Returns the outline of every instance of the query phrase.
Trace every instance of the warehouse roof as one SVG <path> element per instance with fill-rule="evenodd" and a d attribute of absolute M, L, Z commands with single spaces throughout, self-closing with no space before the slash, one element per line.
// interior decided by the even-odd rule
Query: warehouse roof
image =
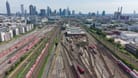
<path fill-rule="evenodd" d="M 85 34 L 85 32 L 79 27 L 68 27 L 66 30 L 67 34 Z"/>

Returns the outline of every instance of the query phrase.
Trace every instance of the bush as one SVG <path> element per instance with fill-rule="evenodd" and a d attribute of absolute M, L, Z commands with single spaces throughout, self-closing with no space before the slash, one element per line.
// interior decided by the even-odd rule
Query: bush
<path fill-rule="evenodd" d="M 109 42 L 114 43 L 114 39 L 112 38 L 108 39 Z"/>

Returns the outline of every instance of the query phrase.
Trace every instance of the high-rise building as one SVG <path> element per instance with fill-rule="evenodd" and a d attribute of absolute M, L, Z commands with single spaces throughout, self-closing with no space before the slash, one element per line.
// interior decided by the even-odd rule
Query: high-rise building
<path fill-rule="evenodd" d="M 67 9 L 67 16 L 70 16 L 71 14 L 69 7 Z"/>
<path fill-rule="evenodd" d="M 29 8 L 30 13 L 28 13 L 32 16 L 33 15 L 37 15 L 36 7 L 32 5 L 30 5 Z"/>
<path fill-rule="evenodd" d="M 69 6 L 66 10 L 65 8 L 65 16 L 69 16 L 69 11 L 70 13 L 69 8 Z"/>
<path fill-rule="evenodd" d="M 105 11 L 103 11 L 102 14 L 102 16 L 105 16 Z"/>
<path fill-rule="evenodd" d="M 83 12 L 79 11 L 79 15 L 82 15 L 82 13 Z"/>
<path fill-rule="evenodd" d="M 99 16 L 99 12 L 98 10 L 96 15 Z"/>
<path fill-rule="evenodd" d="M 63 9 L 62 16 L 65 16 L 66 12 L 66 9 Z"/>
<path fill-rule="evenodd" d="M 29 8 L 29 14 L 32 15 L 33 15 L 33 5 L 30 5 Z"/>
<path fill-rule="evenodd" d="M 72 15 L 75 15 L 75 10 L 72 10 Z"/>
<path fill-rule="evenodd" d="M 134 9 L 133 14 L 134 19 L 136 15 L 136 11 Z"/>
<path fill-rule="evenodd" d="M 114 16 L 114 18 L 120 20 L 120 18 L 122 15 L 122 6 L 120 9 L 119 7 L 117 11 L 115 11 Z"/>
<path fill-rule="evenodd" d="M 60 7 L 59 11 L 59 15 L 62 16 L 62 9 Z"/>
<path fill-rule="evenodd" d="M 50 7 L 48 5 L 47 10 L 47 16 L 50 16 L 52 12 Z"/>
<path fill-rule="evenodd" d="M 40 16 L 46 16 L 46 10 L 44 9 L 40 9 Z"/>
<path fill-rule="evenodd" d="M 25 19 L 27 19 L 27 10 L 25 8 L 24 13 Z"/>
<path fill-rule="evenodd" d="M 57 11 L 55 9 L 53 12 L 54 17 L 55 16 L 57 15 Z"/>
<path fill-rule="evenodd" d="M 7 0 L 6 3 L 7 15 L 10 16 L 11 15 L 10 6 L 9 2 Z"/>
<path fill-rule="evenodd" d="M 36 6 L 34 6 L 33 11 L 34 15 L 37 15 L 38 14 L 36 8 Z"/>
<path fill-rule="evenodd" d="M 24 6 L 25 5 L 21 4 L 21 16 L 24 16 L 25 13 Z"/>

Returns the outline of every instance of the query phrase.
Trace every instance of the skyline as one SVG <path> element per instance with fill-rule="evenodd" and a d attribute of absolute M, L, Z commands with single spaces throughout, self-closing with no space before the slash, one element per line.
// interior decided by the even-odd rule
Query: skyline
<path fill-rule="evenodd" d="M 40 12 L 40 9 L 46 9 L 47 6 L 49 6 L 53 9 L 65 8 L 69 7 L 71 10 L 75 10 L 78 13 L 80 11 L 83 13 L 94 12 L 99 11 L 99 13 L 102 13 L 103 9 L 104 11 L 105 9 L 106 13 L 114 13 L 114 11 L 117 11 L 117 8 L 122 6 L 123 8 L 123 13 L 133 13 L 134 9 L 137 13 L 138 9 L 138 4 L 137 6 L 138 1 L 134 0 L 109 0 L 111 1 L 107 0 L 81 0 L 82 1 L 77 0 L 73 1 L 69 0 L 57 0 L 59 1 L 55 0 L 23 0 L 25 1 L 17 0 L 1 0 L 0 7 L 0 13 L 6 13 L 6 1 L 8 1 L 10 5 L 11 9 L 11 13 L 15 13 L 19 11 L 20 11 L 20 5 L 23 4 L 25 9 L 26 9 L 28 13 L 29 9 L 29 5 L 31 5 L 31 4 L 36 6 L 37 7 L 37 11 Z M 83 4 L 83 5 L 81 4 L 82 2 Z M 62 1 L 62 5 L 61 3 Z"/>

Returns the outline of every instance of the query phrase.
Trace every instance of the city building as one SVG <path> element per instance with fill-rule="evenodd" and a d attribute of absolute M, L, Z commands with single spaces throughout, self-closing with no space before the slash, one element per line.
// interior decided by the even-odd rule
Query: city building
<path fill-rule="evenodd" d="M 75 15 L 75 10 L 72 10 L 72 15 Z"/>
<path fill-rule="evenodd" d="M 25 27 L 19 27 L 19 33 L 23 34 L 24 32 L 25 34 Z"/>
<path fill-rule="evenodd" d="M 103 11 L 102 14 L 102 16 L 105 16 L 105 11 Z"/>
<path fill-rule="evenodd" d="M 29 8 L 29 12 L 30 16 L 32 16 L 37 15 L 36 7 L 32 5 L 30 5 Z"/>
<path fill-rule="evenodd" d="M 114 19 L 120 20 L 120 18 L 122 14 L 122 7 L 117 9 L 119 10 L 115 12 L 114 15 Z"/>
<path fill-rule="evenodd" d="M 8 1 L 6 1 L 6 3 L 7 15 L 10 16 L 11 14 L 10 5 Z"/>
<path fill-rule="evenodd" d="M 50 7 L 48 5 L 47 8 L 47 16 L 51 16 L 51 14 L 52 12 Z"/>
<path fill-rule="evenodd" d="M 65 35 L 66 33 L 66 36 L 85 36 L 87 34 L 79 27 L 67 27 L 66 31 Z"/>
<path fill-rule="evenodd" d="M 138 31 L 138 24 L 134 24 L 136 25 L 128 26 L 128 31 Z"/>
<path fill-rule="evenodd" d="M 27 24 L 24 17 L 11 17 L 13 16 L 9 17 L 5 16 L 0 16 L 0 41 L 7 41 L 18 35 L 22 34 L 23 33 L 31 31 L 34 27 L 34 25 L 32 24 Z"/>
<path fill-rule="evenodd" d="M 5 28 L 0 28 L 0 41 L 7 41 L 13 38 L 13 31 L 9 29 Z"/>
<path fill-rule="evenodd" d="M 16 27 L 14 27 L 10 29 L 14 30 L 13 31 L 13 36 L 16 36 L 20 34 L 19 31 L 20 30 Z"/>
<path fill-rule="evenodd" d="M 21 4 L 21 16 L 24 16 L 25 13 L 24 6 L 25 5 Z"/>
<path fill-rule="evenodd" d="M 63 15 L 62 10 L 60 7 L 59 11 L 59 15 L 62 16 Z"/>
<path fill-rule="evenodd" d="M 44 17 L 45 15 L 46 17 L 46 10 L 44 9 L 40 9 L 40 16 Z"/>
<path fill-rule="evenodd" d="M 119 42 L 122 46 L 126 46 L 124 45 L 132 43 L 134 44 L 138 43 L 138 33 L 129 31 L 120 31 L 120 35 L 116 35 L 116 36 L 115 40 L 114 38 L 115 42 Z"/>
<path fill-rule="evenodd" d="M 33 24 L 29 24 L 25 26 L 24 27 L 25 32 L 28 32 L 33 29 Z"/>
<path fill-rule="evenodd" d="M 138 56 L 138 44 L 133 44 L 129 43 L 131 44 L 126 44 L 125 47 L 126 50 L 131 53 L 137 56 Z"/>
<path fill-rule="evenodd" d="M 138 33 L 129 31 L 123 31 L 120 33 L 120 37 L 122 40 L 129 41 L 130 42 L 136 40 L 134 39 L 138 38 Z"/>

